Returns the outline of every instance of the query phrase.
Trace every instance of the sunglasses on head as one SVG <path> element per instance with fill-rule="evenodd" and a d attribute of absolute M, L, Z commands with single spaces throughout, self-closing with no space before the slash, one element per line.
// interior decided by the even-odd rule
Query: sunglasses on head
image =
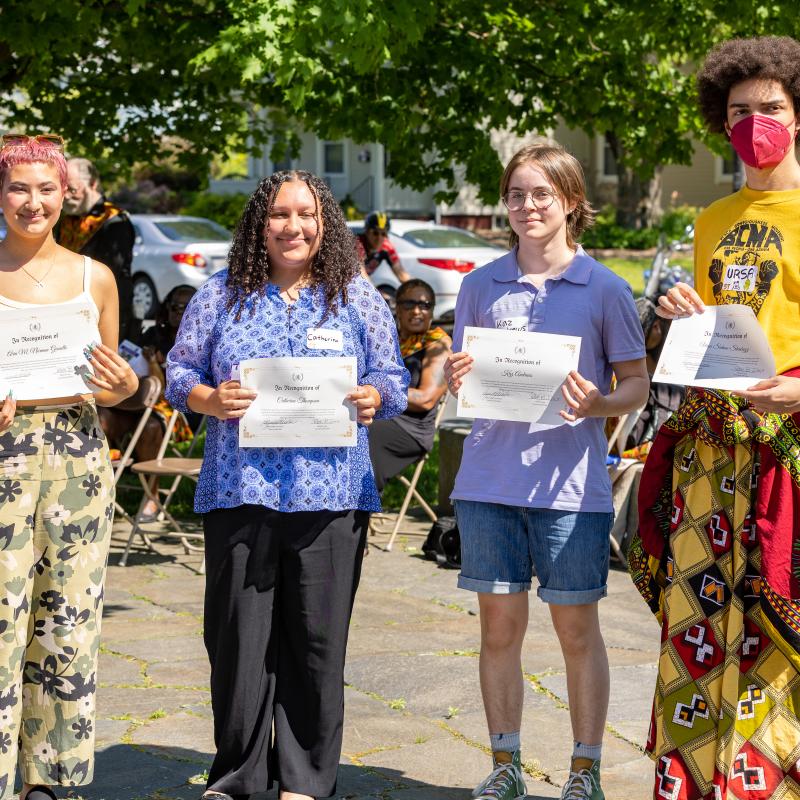
<path fill-rule="evenodd" d="M 45 134 L 32 135 L 17 133 L 3 134 L 0 138 L 0 146 L 4 147 L 8 146 L 23 145 L 33 142 L 41 144 L 47 144 L 55 147 L 60 151 L 64 151 L 64 139 L 60 135 L 51 133 Z"/>
<path fill-rule="evenodd" d="M 434 305 L 431 301 L 424 300 L 403 299 L 398 301 L 396 305 L 404 310 L 411 310 L 415 308 L 419 308 L 424 311 L 428 311 L 432 309 Z"/>

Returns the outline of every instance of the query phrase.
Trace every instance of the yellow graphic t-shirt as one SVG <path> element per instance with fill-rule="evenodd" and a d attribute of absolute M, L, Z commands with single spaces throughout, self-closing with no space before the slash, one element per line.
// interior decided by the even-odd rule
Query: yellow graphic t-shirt
<path fill-rule="evenodd" d="M 777 373 L 800 366 L 800 190 L 780 191 L 756 191 L 745 186 L 739 192 L 715 202 L 697 217 L 695 232 L 695 286 L 702 299 L 707 305 L 744 304 L 752 308 L 765 332 L 775 357 Z"/>

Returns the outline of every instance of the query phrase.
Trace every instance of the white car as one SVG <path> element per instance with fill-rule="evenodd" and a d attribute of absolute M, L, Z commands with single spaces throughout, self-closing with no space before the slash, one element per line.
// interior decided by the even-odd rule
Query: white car
<path fill-rule="evenodd" d="M 231 233 L 218 224 L 206 218 L 174 215 L 131 214 L 130 217 L 136 232 L 132 266 L 134 314 L 140 319 L 153 319 L 161 303 L 170 290 L 179 285 L 185 284 L 196 288 L 200 286 L 214 273 L 226 267 L 231 238 Z"/>
<path fill-rule="evenodd" d="M 405 219 L 392 219 L 390 223 L 389 240 L 396 250 L 404 268 L 412 277 L 424 280 L 433 288 L 436 294 L 435 317 L 437 321 L 452 322 L 456 300 L 464 275 L 500 256 L 505 251 L 463 228 Z M 374 285 L 386 295 L 392 296 L 400 283 L 389 266 L 383 261 L 370 277 Z M 349 225 L 355 234 L 363 233 L 363 223 L 352 221 Z"/>

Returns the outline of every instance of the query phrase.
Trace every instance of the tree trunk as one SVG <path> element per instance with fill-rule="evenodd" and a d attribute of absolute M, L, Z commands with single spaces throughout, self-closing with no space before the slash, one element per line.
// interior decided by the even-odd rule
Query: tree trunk
<path fill-rule="evenodd" d="M 612 133 L 606 133 L 606 139 L 613 154 L 617 167 L 618 182 L 617 191 L 616 223 L 622 227 L 630 229 L 639 229 L 654 225 L 662 215 L 661 201 L 662 197 L 662 167 L 656 167 L 652 178 L 644 179 L 634 171 L 622 165 L 623 148 L 616 136 Z"/>

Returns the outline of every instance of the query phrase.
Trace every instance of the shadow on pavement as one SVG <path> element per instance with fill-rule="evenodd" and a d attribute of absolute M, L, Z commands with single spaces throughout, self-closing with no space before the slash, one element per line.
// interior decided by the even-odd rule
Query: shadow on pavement
<path fill-rule="evenodd" d="M 66 787 L 59 790 L 59 796 L 79 797 L 85 800 L 200 800 L 204 789 L 202 775 L 211 763 L 211 754 L 182 748 L 125 745 L 120 744 L 98 751 L 96 755 L 95 780 L 91 785 L 72 788 L 67 794 Z M 469 790 L 462 787 L 435 786 L 408 778 L 401 772 L 389 769 L 340 764 L 336 800 L 467 800 L 471 795 Z M 253 796 L 252 800 L 278 800 L 278 789 Z M 557 795 L 551 793 L 547 795 L 531 794 L 526 796 L 527 800 L 549 800 Z"/>

